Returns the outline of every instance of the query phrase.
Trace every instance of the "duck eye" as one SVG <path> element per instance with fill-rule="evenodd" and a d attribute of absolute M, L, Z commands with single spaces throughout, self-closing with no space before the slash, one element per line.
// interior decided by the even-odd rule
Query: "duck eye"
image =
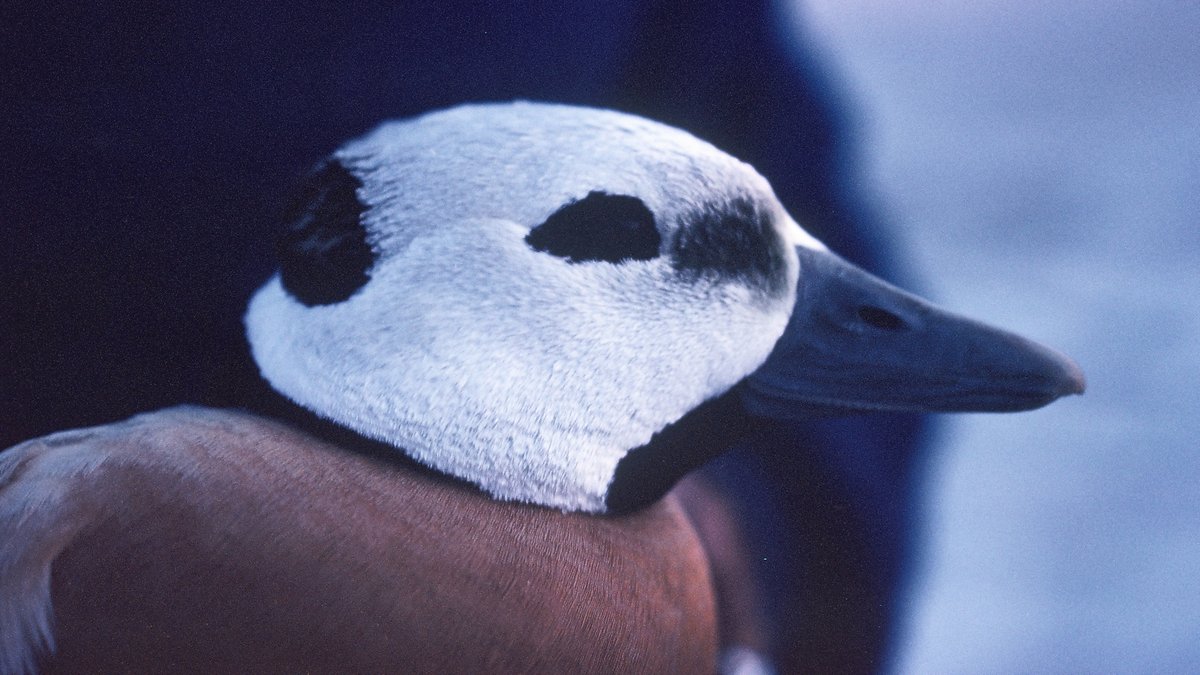
<path fill-rule="evenodd" d="M 582 199 L 569 202 L 550 215 L 546 221 L 529 232 L 524 241 L 535 250 L 564 258 L 569 262 L 602 261 L 617 263 L 633 260 L 651 260 L 659 255 L 661 239 L 651 212 L 641 200 L 635 197 L 592 191 Z"/>
<path fill-rule="evenodd" d="M 362 186 L 362 182 L 338 162 L 330 161 L 318 167 L 306 180 L 297 196 L 284 213 L 284 226 L 277 247 L 281 265 L 281 278 L 284 288 L 299 301 L 308 306 L 333 304 L 347 299 L 367 282 L 375 256 L 368 242 L 360 219 L 365 207 L 357 198 L 357 189 Z"/>

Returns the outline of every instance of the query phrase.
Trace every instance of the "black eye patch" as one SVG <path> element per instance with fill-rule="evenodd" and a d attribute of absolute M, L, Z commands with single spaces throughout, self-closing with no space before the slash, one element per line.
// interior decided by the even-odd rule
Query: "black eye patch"
<path fill-rule="evenodd" d="M 565 258 L 570 262 L 600 261 L 619 263 L 631 260 L 651 260 L 659 255 L 661 239 L 652 213 L 640 199 L 630 196 L 609 194 L 593 190 L 582 199 L 567 203 L 548 217 L 546 221 L 529 232 L 524 241 L 534 250 Z"/>
<path fill-rule="evenodd" d="M 358 200 L 356 189 L 362 186 L 362 182 L 338 162 L 330 161 L 320 166 L 307 178 L 300 192 L 283 214 L 283 230 L 278 241 L 277 250 L 280 259 L 282 284 L 287 291 L 306 306 L 333 304 L 347 299 L 370 279 L 368 272 L 374 263 L 375 255 L 368 243 L 360 218 L 366 207 Z"/>

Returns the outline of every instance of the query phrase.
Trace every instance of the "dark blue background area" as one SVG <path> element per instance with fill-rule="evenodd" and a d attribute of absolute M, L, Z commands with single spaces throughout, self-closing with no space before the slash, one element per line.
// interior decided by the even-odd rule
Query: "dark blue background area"
<path fill-rule="evenodd" d="M 4 155 L 0 207 L 4 246 L 0 254 L 0 447 L 50 431 L 115 420 L 140 411 L 184 401 L 222 406 L 249 405 L 262 390 L 242 338 L 241 315 L 250 293 L 272 272 L 274 221 L 292 186 L 321 156 L 380 121 L 473 100 L 536 99 L 615 107 L 681 126 L 758 167 L 799 222 L 845 256 L 892 279 L 902 271 L 884 255 L 886 238 L 847 186 L 853 184 L 841 115 L 817 61 L 786 35 L 767 3 L 593 3 L 530 2 L 509 6 L 447 2 L 416 6 L 232 3 L 167 4 L 127 3 L 39 4 L 3 9 L 1 137 Z M 779 430 L 719 461 L 709 472 L 757 515 L 750 537 L 771 552 L 759 571 L 771 586 L 783 665 L 829 672 L 868 671 L 882 663 L 909 547 L 922 425 L 915 417 L 858 417 Z"/>

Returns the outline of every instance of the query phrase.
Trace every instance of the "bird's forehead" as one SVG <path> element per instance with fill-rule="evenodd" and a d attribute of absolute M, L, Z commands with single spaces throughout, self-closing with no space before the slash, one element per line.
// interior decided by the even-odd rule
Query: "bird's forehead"
<path fill-rule="evenodd" d="M 565 203 L 595 191 L 639 197 L 660 219 L 660 226 L 670 231 L 697 209 L 718 209 L 733 202 L 752 202 L 766 209 L 778 208 L 769 185 L 754 169 L 687 133 L 654 122 L 615 112 L 539 104 L 467 106 L 385 125 L 344 147 L 335 156 L 363 181 L 363 193 L 370 207 L 403 197 L 411 214 L 434 209 L 444 219 L 500 218 L 532 227 Z"/>
<path fill-rule="evenodd" d="M 608 211 L 632 204 L 651 219 L 649 239 L 661 242 L 662 261 L 683 273 L 699 273 L 709 279 L 737 280 L 775 300 L 790 293 L 785 240 L 791 222 L 766 182 L 753 168 L 687 133 L 652 121 L 611 111 L 542 104 L 470 105 L 386 124 L 341 148 L 333 157 L 362 183 L 357 193 L 365 207 L 361 224 L 381 264 L 410 246 L 415 239 L 464 222 L 508 223 L 533 231 L 568 206 L 592 198 L 620 197 L 592 210 L 599 221 L 613 221 Z M 591 224 L 573 223 L 597 240 L 615 240 L 627 234 L 597 232 Z M 617 250 L 610 263 L 639 255 Z M 472 245 L 460 230 L 458 240 L 464 247 Z M 660 245 L 650 244 L 656 255 Z"/>

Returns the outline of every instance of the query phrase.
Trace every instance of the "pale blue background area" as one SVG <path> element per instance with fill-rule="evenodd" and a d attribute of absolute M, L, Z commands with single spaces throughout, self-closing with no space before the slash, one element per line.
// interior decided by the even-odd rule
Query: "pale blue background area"
<path fill-rule="evenodd" d="M 927 482 L 925 539 L 897 670 L 902 673 L 1127 672 L 1200 672 L 1200 244 L 1200 3 L 1179 0 L 922 3 L 879 0 L 812 0 L 800 8 L 806 27 L 856 106 L 866 192 L 896 225 L 900 241 L 924 275 L 926 290 L 949 307 L 1001 324 L 1057 347 L 1075 357 L 1089 376 L 1089 393 L 1029 414 L 949 418 Z"/>

